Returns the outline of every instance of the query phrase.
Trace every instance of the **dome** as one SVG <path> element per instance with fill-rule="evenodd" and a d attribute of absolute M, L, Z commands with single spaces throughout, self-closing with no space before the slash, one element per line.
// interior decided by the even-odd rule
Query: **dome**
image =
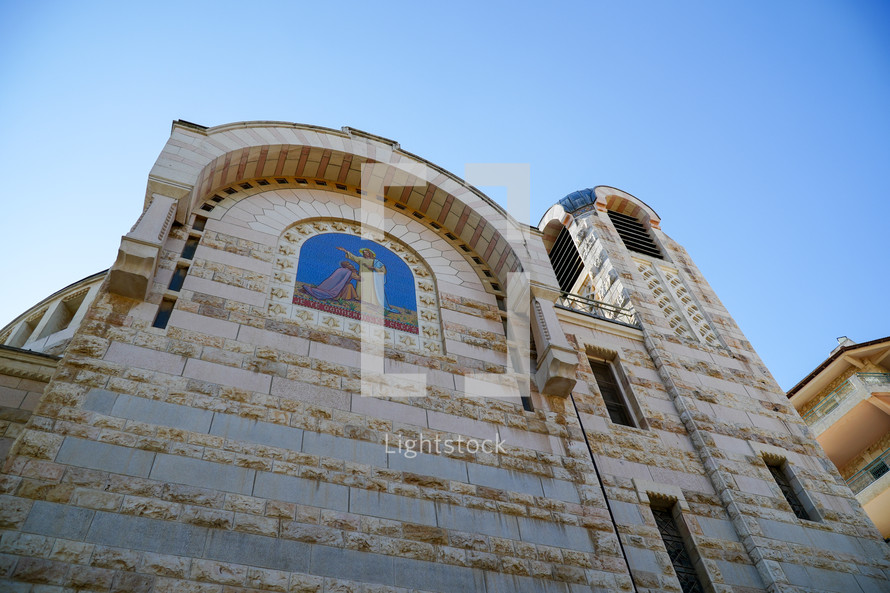
<path fill-rule="evenodd" d="M 596 197 L 594 188 L 587 188 L 580 190 L 574 191 L 563 198 L 558 202 L 567 213 L 572 213 L 586 206 L 594 204 L 597 198 Z"/>

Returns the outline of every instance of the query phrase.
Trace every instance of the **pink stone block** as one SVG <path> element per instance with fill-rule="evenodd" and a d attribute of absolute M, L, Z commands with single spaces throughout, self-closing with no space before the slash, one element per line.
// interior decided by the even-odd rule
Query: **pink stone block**
<path fill-rule="evenodd" d="M 363 397 L 355 393 L 352 397 L 351 412 L 361 414 L 375 418 L 388 420 L 423 427 L 427 427 L 427 410 L 416 407 L 408 403 L 401 403 L 373 397 Z"/>
<path fill-rule="evenodd" d="M 261 393 L 269 393 L 272 380 L 272 376 L 246 370 L 194 359 L 188 359 L 182 376 Z"/>
<path fill-rule="evenodd" d="M 427 412 L 428 424 L 430 428 L 468 436 L 494 439 L 498 433 L 498 425 L 445 413 L 429 410 Z"/>
<path fill-rule="evenodd" d="M 268 347 L 287 352 L 291 354 L 306 356 L 309 352 L 309 340 L 302 338 L 261 329 L 246 325 L 241 325 L 236 340 L 260 347 Z"/>
<path fill-rule="evenodd" d="M 112 342 L 104 356 L 104 360 L 132 367 L 162 372 L 173 375 L 181 375 L 185 364 L 185 358 L 182 356 L 120 342 Z"/>
<path fill-rule="evenodd" d="M 202 315 L 175 309 L 172 313 L 168 326 L 176 327 L 208 335 L 231 339 L 235 339 L 238 333 L 239 325 L 235 323 Z"/>
<path fill-rule="evenodd" d="M 555 436 L 532 432 L 504 426 L 500 426 L 499 429 L 500 436 L 508 445 L 541 451 L 555 454 L 565 456 L 565 449 L 560 438 Z"/>
<path fill-rule="evenodd" d="M 305 382 L 292 380 L 279 377 L 273 377 L 271 387 L 271 395 L 309 403 L 315 405 L 343 410 L 350 410 L 350 395 L 342 391 Z"/>
<path fill-rule="evenodd" d="M 266 291 L 260 292 L 246 289 L 194 276 L 188 276 L 183 285 L 183 289 L 198 292 L 260 307 L 264 305 L 267 297 Z"/>

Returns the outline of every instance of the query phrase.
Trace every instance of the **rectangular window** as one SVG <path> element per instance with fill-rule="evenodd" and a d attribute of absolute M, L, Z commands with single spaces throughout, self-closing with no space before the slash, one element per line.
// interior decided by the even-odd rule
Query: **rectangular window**
<path fill-rule="evenodd" d="M 166 328 L 168 322 L 172 312 L 175 302 L 176 301 L 164 299 L 161 303 L 152 326 L 160 329 Z"/>
<path fill-rule="evenodd" d="M 207 218 L 202 216 L 196 216 L 194 223 L 192 227 L 194 231 L 203 231 L 206 224 Z"/>
<path fill-rule="evenodd" d="M 635 426 L 633 418 L 612 364 L 608 362 L 592 359 L 588 359 L 597 385 L 605 403 L 609 416 L 613 423 L 629 426 Z"/>
<path fill-rule="evenodd" d="M 182 254 L 182 258 L 189 260 L 193 259 L 199 242 L 199 238 L 197 237 L 189 236 L 187 240 L 184 248 Z"/>
<path fill-rule="evenodd" d="M 169 290 L 177 292 L 181 290 L 183 284 L 188 272 L 188 268 L 184 266 L 178 266 L 175 270 L 170 282 L 169 286 Z"/>
<path fill-rule="evenodd" d="M 788 472 L 787 461 L 780 463 L 766 463 L 768 468 L 794 513 L 799 519 L 806 520 L 813 520 L 810 514 L 798 496 L 789 479 Z"/>
<path fill-rule="evenodd" d="M 673 508 L 658 508 L 652 507 L 652 512 L 666 549 L 678 578 L 683 593 L 704 593 L 704 589 L 701 584 L 694 566 L 693 561 L 673 514 Z"/>

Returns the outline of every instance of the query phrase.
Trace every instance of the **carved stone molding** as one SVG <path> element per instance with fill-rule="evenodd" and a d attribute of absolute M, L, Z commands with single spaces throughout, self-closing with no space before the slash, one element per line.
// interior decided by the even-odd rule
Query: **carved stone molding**
<path fill-rule="evenodd" d="M 540 298 L 532 298 L 532 330 L 538 354 L 537 372 L 535 376 L 536 383 L 542 394 L 551 396 L 568 397 L 577 382 L 575 375 L 578 362 L 577 354 L 568 342 L 555 313 L 553 302 Z"/>
<path fill-rule="evenodd" d="M 59 357 L 6 346 L 0 346 L 0 375 L 45 382 L 49 382 L 58 365 Z"/>
<path fill-rule="evenodd" d="M 146 297 L 156 270 L 160 252 L 170 230 L 176 208 L 176 200 L 166 196 L 155 194 L 148 206 L 130 232 L 122 238 L 116 261 L 109 272 L 108 290 L 113 293 L 140 300 Z"/>

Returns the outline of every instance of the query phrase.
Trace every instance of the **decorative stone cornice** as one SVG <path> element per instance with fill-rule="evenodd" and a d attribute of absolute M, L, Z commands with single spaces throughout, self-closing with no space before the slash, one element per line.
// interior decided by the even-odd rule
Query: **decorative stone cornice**
<path fill-rule="evenodd" d="M 7 346 L 0 345 L 0 375 L 45 382 L 49 381 L 55 371 L 60 357 Z"/>

